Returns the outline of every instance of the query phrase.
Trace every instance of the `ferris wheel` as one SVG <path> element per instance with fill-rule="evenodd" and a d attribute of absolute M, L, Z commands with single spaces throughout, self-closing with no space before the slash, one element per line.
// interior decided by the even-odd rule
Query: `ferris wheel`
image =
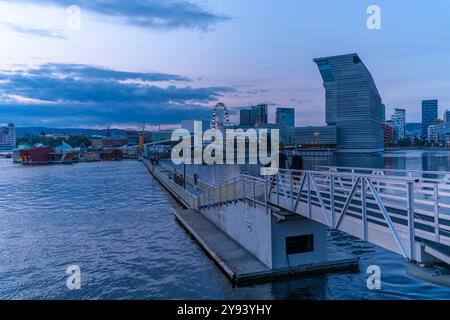
<path fill-rule="evenodd" d="M 229 126 L 230 123 L 229 118 L 229 114 L 228 109 L 224 103 L 218 103 L 214 108 L 211 127 L 213 128 L 211 129 L 217 129 L 221 130 L 224 129 Z"/>

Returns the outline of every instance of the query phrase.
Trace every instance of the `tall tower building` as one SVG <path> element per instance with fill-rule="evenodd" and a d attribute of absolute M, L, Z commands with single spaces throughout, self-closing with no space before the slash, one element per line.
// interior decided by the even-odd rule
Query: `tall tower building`
<path fill-rule="evenodd" d="M 428 136 L 428 127 L 434 123 L 438 118 L 438 100 L 425 100 L 423 101 L 422 102 L 422 138 L 426 139 Z"/>
<path fill-rule="evenodd" d="M 372 76 L 357 54 L 349 54 L 345 55 L 313 59 L 318 67 L 324 82 L 326 98 L 326 121 L 328 125 L 338 126 L 338 138 L 337 140 L 339 152 L 378 152 L 384 150 L 384 138 L 382 124 L 382 114 L 383 112 L 382 101 Z"/>
<path fill-rule="evenodd" d="M 247 109 L 243 109 L 241 110 L 240 111 L 240 125 L 245 127 L 249 127 L 252 126 L 251 121 L 251 110 Z"/>
<path fill-rule="evenodd" d="M 443 121 L 444 119 L 444 123 L 449 124 L 450 124 L 450 110 L 446 110 L 444 114 Z"/>
<path fill-rule="evenodd" d="M 276 124 L 280 126 L 281 127 L 295 127 L 295 109 L 293 108 L 277 108 L 276 113 Z"/>
<path fill-rule="evenodd" d="M 404 109 L 396 108 L 394 113 L 391 118 L 395 131 L 395 140 L 400 141 L 398 140 L 402 140 L 406 138 L 406 110 Z"/>
<path fill-rule="evenodd" d="M 259 104 L 261 105 L 253 106 L 251 109 L 251 122 L 253 126 L 263 125 L 268 124 L 268 105 L 266 104 Z"/>

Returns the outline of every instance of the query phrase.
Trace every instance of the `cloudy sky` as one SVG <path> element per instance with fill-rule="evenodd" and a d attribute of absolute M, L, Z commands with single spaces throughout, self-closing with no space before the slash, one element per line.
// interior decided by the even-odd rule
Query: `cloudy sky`
<path fill-rule="evenodd" d="M 321 79 L 312 59 L 317 57 L 357 52 L 372 73 L 386 106 L 388 116 L 395 107 L 406 107 L 408 122 L 420 121 L 420 103 L 422 99 L 439 98 L 441 112 L 450 107 L 450 3 L 446 0 L 413 1 L 363 0 L 332 1 L 328 0 L 132 0 L 13 0 L 0 2 L 0 123 L 14 122 L 18 126 L 74 127 L 137 126 L 143 122 L 168 125 L 178 124 L 181 120 L 211 118 L 211 107 L 219 101 L 225 102 L 234 112 L 232 120 L 237 121 L 236 109 L 254 104 L 263 103 L 296 108 L 298 126 L 324 124 L 324 92 Z M 382 30 L 369 30 L 366 25 L 367 7 L 375 3 L 381 8 Z M 73 4 L 81 9 L 79 18 Z"/>

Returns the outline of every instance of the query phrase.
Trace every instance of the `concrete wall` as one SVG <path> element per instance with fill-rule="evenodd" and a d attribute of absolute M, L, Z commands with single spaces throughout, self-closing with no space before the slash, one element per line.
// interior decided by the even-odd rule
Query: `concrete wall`
<path fill-rule="evenodd" d="M 202 213 L 237 242 L 253 254 L 268 267 L 272 269 L 272 235 L 271 231 L 272 225 L 271 215 L 266 213 L 265 207 L 259 206 L 254 207 L 249 203 L 238 202 L 231 204 L 219 206 L 209 209 L 202 210 Z"/>
<path fill-rule="evenodd" d="M 272 219 L 272 264 L 273 268 L 282 268 L 326 261 L 327 253 L 327 241 L 326 237 L 327 229 L 325 226 L 314 221 L 297 216 L 290 216 L 285 219 L 287 220 L 277 221 L 274 216 Z M 290 255 L 286 255 L 286 237 L 300 236 L 314 234 L 314 251 L 310 252 Z"/>
<path fill-rule="evenodd" d="M 264 207 L 258 205 L 254 208 L 251 202 L 244 203 L 240 200 L 239 202 L 203 210 L 202 213 L 228 235 L 254 255 L 267 266 L 272 269 L 284 268 L 326 261 L 327 251 L 327 245 L 326 236 L 327 228 L 323 225 L 314 221 L 306 219 L 296 215 L 286 217 L 286 220 L 278 221 L 271 213 L 267 214 Z M 291 255 L 286 255 L 286 237 L 309 235 L 314 234 L 314 251 L 310 252 Z"/>

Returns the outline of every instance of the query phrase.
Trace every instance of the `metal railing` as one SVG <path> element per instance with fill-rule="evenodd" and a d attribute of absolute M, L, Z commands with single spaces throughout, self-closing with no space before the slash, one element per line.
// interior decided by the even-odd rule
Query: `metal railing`
<path fill-rule="evenodd" d="M 155 177 L 169 190 L 176 195 L 177 198 L 186 205 L 189 209 L 198 209 L 199 205 L 199 200 L 197 196 L 191 193 L 178 184 L 172 179 L 168 177 L 166 173 L 162 171 L 163 170 L 156 166 L 152 166 L 148 160 L 144 159 L 143 161 L 145 165 L 149 168 Z"/>
<path fill-rule="evenodd" d="M 450 184 L 450 172 L 444 171 L 428 171 L 409 169 L 392 169 L 349 167 L 323 166 L 318 166 L 315 168 L 319 171 L 325 171 L 345 173 L 360 174 L 365 174 L 385 176 L 395 176 L 413 178 L 421 179 L 422 181 L 432 183 L 441 183 Z"/>
<path fill-rule="evenodd" d="M 369 237 L 369 229 L 382 228 L 388 228 L 398 247 L 397 251 L 411 260 L 415 260 L 415 243 L 418 238 L 434 242 L 439 244 L 450 245 L 450 185 L 444 182 L 438 183 L 434 180 L 392 176 L 357 173 L 357 169 L 349 173 L 332 171 L 296 171 L 280 170 L 279 174 L 271 178 L 271 201 L 291 211 L 305 216 L 326 224 L 332 229 L 342 230 L 343 223 L 349 220 L 353 221 L 352 227 L 344 228 L 346 232 L 358 236 L 367 241 Z M 313 215 L 313 208 L 321 210 L 322 218 Z M 354 230 L 355 225 L 359 226 L 360 230 Z M 383 244 L 383 239 L 379 239 L 379 244 Z"/>
<path fill-rule="evenodd" d="M 266 206 L 268 198 L 267 189 L 267 182 L 263 179 L 247 175 L 240 175 L 221 184 L 207 189 L 201 192 L 199 196 L 199 206 L 202 208 L 217 205 L 221 205 L 240 200 L 243 201 L 250 201 L 254 206 L 259 205 Z"/>
<path fill-rule="evenodd" d="M 407 171 L 402 171 L 403 176 L 383 174 L 373 173 L 380 169 L 347 168 L 349 172 L 336 170 L 308 171 L 280 170 L 278 174 L 264 179 L 243 175 L 203 191 L 199 198 L 199 209 L 242 200 L 254 205 L 275 206 L 326 225 L 331 229 L 340 230 L 398 253 L 416 262 L 416 243 L 423 241 L 439 245 L 450 246 L 450 184 L 439 178 L 427 178 L 427 173 L 415 172 L 410 177 Z M 420 173 L 422 177 L 413 177 Z"/>

